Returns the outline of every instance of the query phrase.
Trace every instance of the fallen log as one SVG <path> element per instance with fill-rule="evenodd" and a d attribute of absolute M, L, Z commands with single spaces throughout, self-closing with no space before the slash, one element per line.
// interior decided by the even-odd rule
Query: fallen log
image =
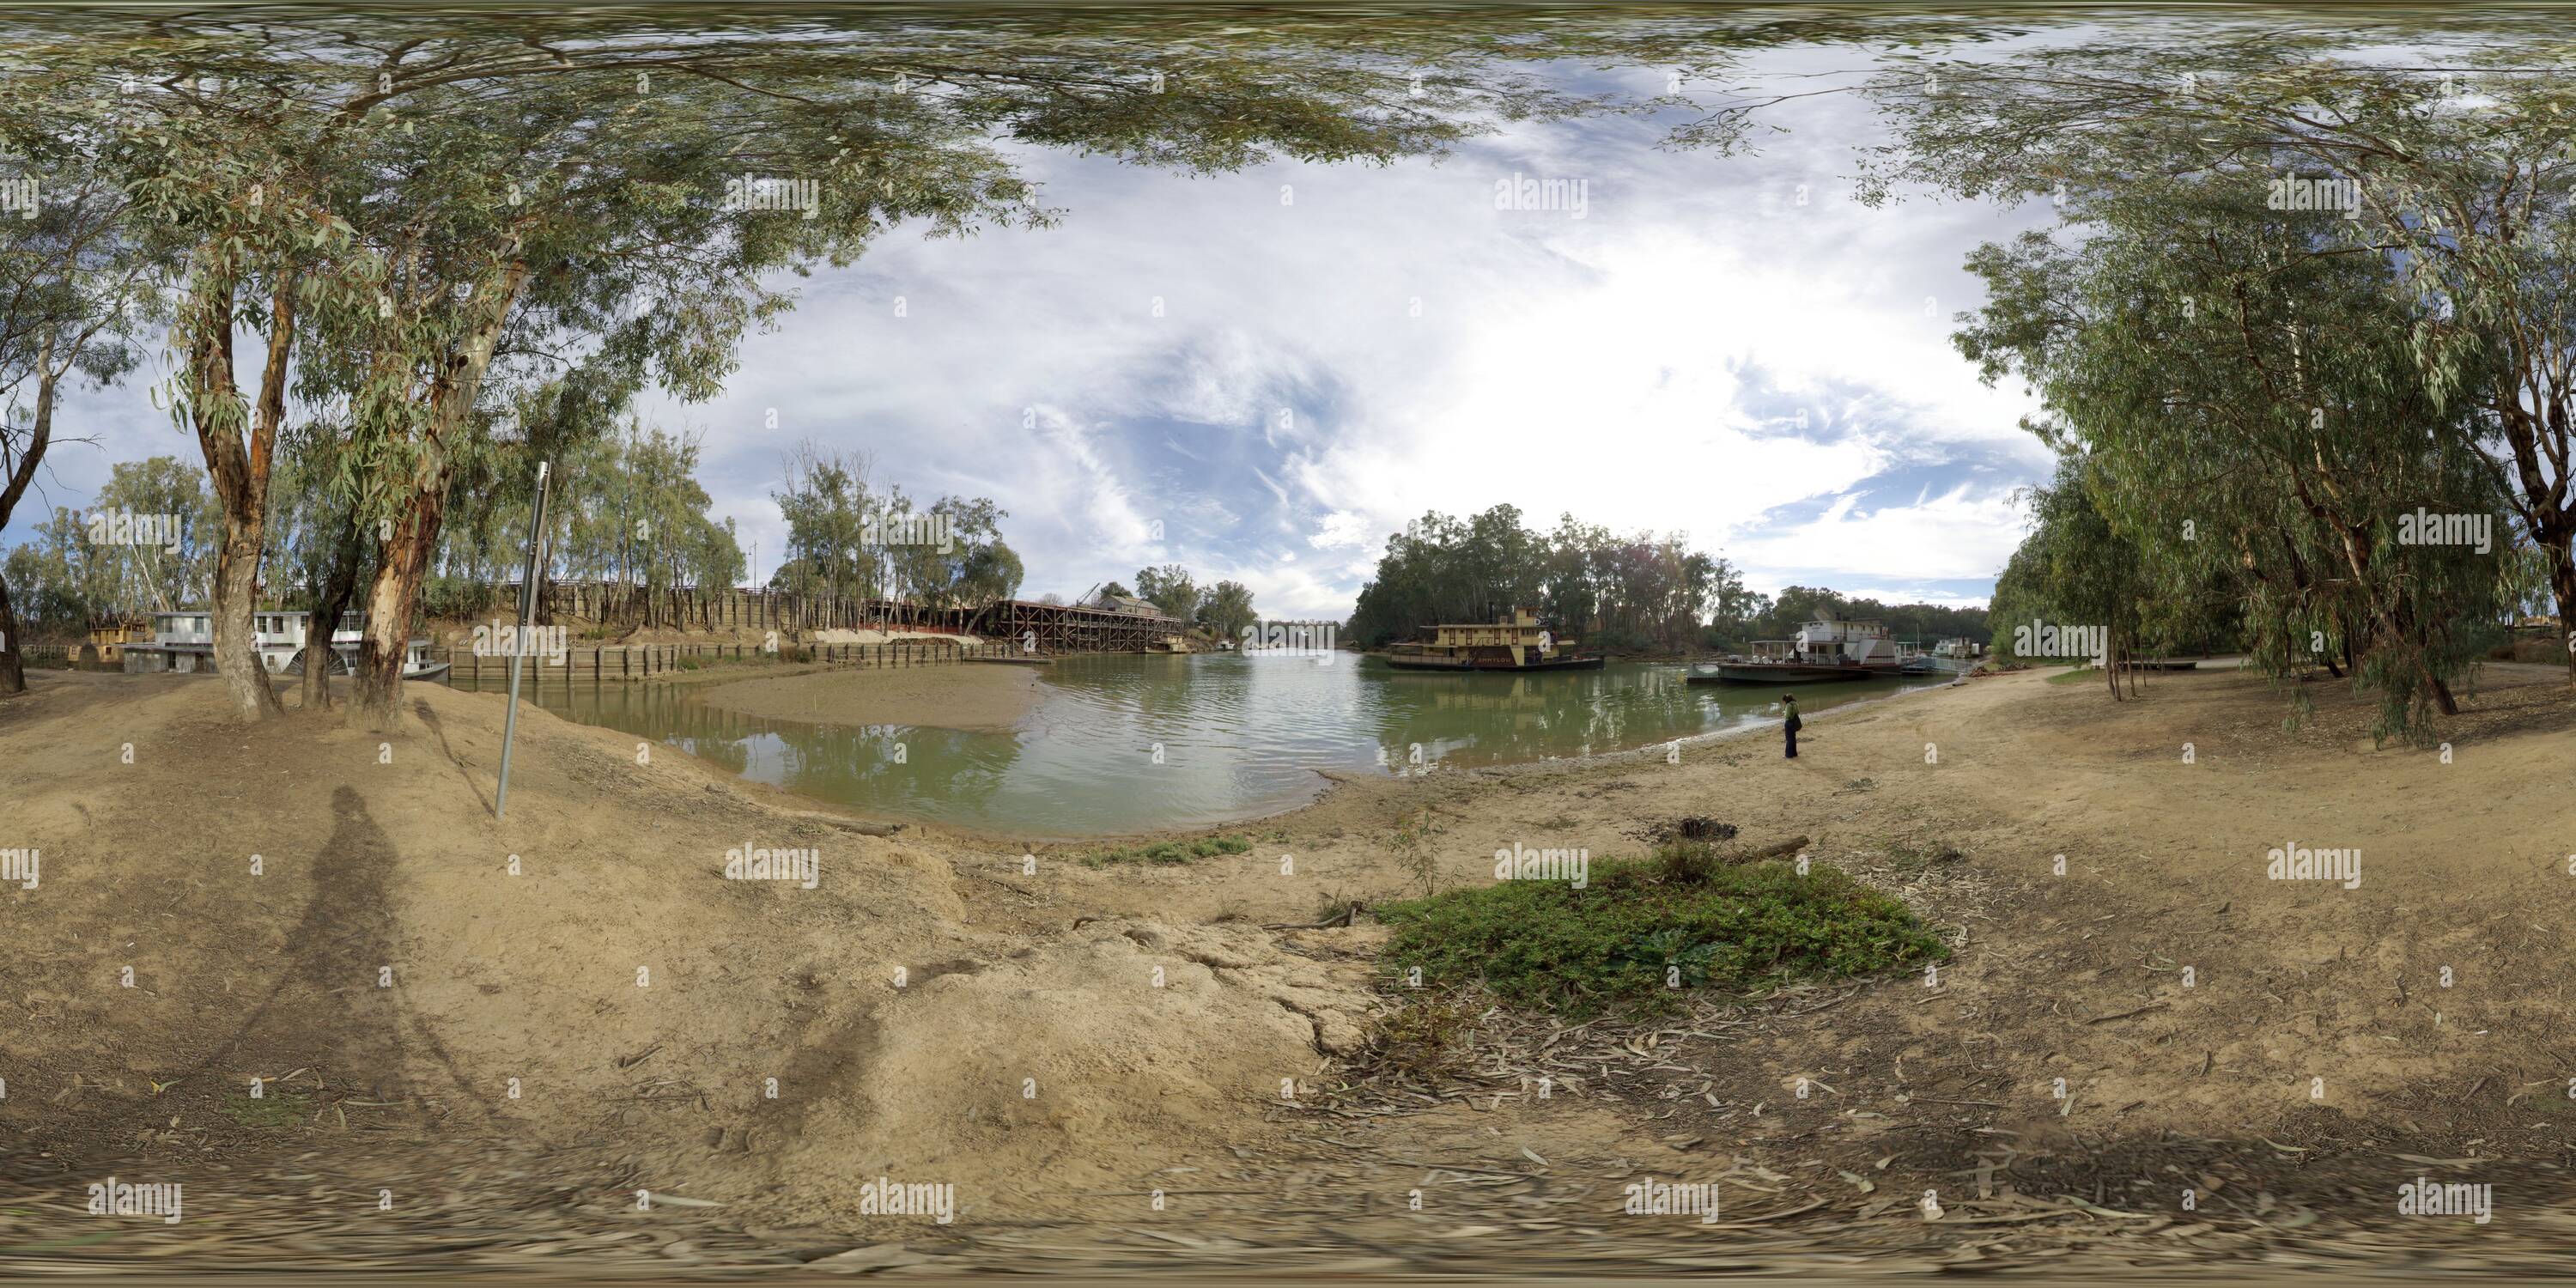
<path fill-rule="evenodd" d="M 1739 865 L 1793 854 L 1805 848 L 1809 843 L 1809 837 L 1801 835 L 1788 840 L 1747 852 L 1736 853 L 1723 856 L 1727 862 Z"/>
<path fill-rule="evenodd" d="M 1350 903 L 1340 912 L 1322 920 L 1309 923 L 1280 923 L 1263 925 L 1262 929 L 1272 931 L 1349 927 L 1355 924 L 1356 915 L 1365 909 L 1363 903 L 1355 901 Z"/>

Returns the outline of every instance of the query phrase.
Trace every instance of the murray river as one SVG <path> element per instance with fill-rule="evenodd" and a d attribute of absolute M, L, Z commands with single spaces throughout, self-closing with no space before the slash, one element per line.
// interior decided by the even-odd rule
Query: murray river
<path fill-rule="evenodd" d="M 1042 695 L 1016 729 L 968 732 L 916 726 L 851 727 L 756 718 L 708 706 L 701 686 L 552 681 L 523 688 L 523 699 L 572 720 L 662 741 L 759 781 L 878 815 L 940 822 L 1038 840 L 1211 827 L 1296 808 L 1329 786 L 1324 774 L 1417 773 L 1621 751 L 1779 721 L 1779 695 L 1794 690 L 1805 713 L 1949 682 L 1947 675 L 1778 687 L 1687 684 L 1679 663 L 1615 662 L 1601 670 L 1512 675 L 1408 672 L 1345 652 L 1324 657 L 1218 653 L 1190 655 L 1098 655 L 1064 658 L 1042 672 Z"/>

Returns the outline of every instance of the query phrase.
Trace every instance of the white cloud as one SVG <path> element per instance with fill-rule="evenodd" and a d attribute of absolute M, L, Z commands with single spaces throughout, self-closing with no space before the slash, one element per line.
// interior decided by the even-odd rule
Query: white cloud
<path fill-rule="evenodd" d="M 1811 573 L 1862 570 L 1867 577 L 1924 581 L 1985 579 L 1997 573 L 2020 541 L 2024 529 L 2023 512 L 2002 489 L 1979 492 L 1963 485 L 1943 494 L 1902 505 L 1863 509 L 1864 493 L 1842 493 L 1816 518 L 1771 529 L 1746 529 L 1730 545 L 1729 554 L 1746 567 L 1770 570 L 1801 570 Z"/>
<path fill-rule="evenodd" d="M 2046 458 L 2014 424 L 2026 405 L 2017 390 L 1983 390 L 1947 340 L 1951 314 L 1974 301 L 1962 254 L 2018 225 L 1977 206 L 1860 209 L 1840 181 L 1863 125 L 1848 106 L 1818 107 L 1763 156 L 1724 158 L 1654 150 L 1660 123 L 1607 121 L 1521 126 L 1445 160 L 1378 167 L 1284 165 L 1194 180 L 1106 162 L 1013 150 L 1068 218 L 1058 227 L 940 241 L 885 240 L 851 270 L 817 272 L 802 307 L 775 332 L 748 338 L 739 373 L 709 406 L 647 410 L 707 426 L 704 482 L 773 568 L 786 533 L 768 494 L 782 453 L 802 437 L 875 453 L 879 476 L 915 493 L 991 495 L 1029 572 L 1025 593 L 1066 593 L 1165 560 L 1254 586 L 1264 611 L 1343 616 L 1385 535 L 1432 508 L 1460 515 L 1509 501 L 1541 528 L 1566 511 L 1616 529 L 1684 530 L 1763 580 L 1788 574 L 1833 585 L 1991 578 L 2018 534 L 2001 491 L 2044 474 Z M 1493 180 L 1515 173 L 1586 181 L 1587 216 L 1493 210 Z M 1825 517 L 1773 531 L 1763 516 L 1848 497 Z M 1900 474 L 1913 505 L 1866 508 Z"/>

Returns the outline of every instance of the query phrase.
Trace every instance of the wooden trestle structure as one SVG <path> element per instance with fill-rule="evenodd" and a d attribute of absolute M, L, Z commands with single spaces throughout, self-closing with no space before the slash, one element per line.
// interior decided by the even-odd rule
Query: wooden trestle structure
<path fill-rule="evenodd" d="M 1033 634 L 1037 654 L 1165 651 L 1187 625 L 1151 609 L 1144 601 L 1131 599 L 1106 606 L 1051 604 L 1025 600 L 1000 600 L 982 606 L 926 607 L 899 600 L 849 598 L 763 590 L 677 588 L 654 591 L 611 583 L 548 582 L 541 586 L 539 623 L 552 624 L 557 614 L 606 623 L 685 629 L 774 628 L 784 631 L 873 628 L 974 634 L 1020 651 Z M 506 610 L 518 601 L 518 586 L 514 580 L 478 593 L 468 614 Z"/>
<path fill-rule="evenodd" d="M 1036 652 L 1043 654 L 1164 651 L 1172 638 L 1184 634 L 1185 624 L 1166 616 L 1141 614 L 1094 607 L 1051 604 L 1020 600 L 1001 600 L 987 606 L 975 616 L 973 632 L 987 640 L 1021 649 L 1033 639 Z"/>

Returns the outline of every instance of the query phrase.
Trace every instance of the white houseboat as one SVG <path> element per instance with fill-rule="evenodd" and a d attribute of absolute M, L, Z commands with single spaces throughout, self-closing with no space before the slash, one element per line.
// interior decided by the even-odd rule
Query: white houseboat
<path fill-rule="evenodd" d="M 1903 674 L 1909 660 L 1904 649 L 1889 636 L 1883 623 L 1867 619 L 1844 619 L 1820 609 L 1815 618 L 1801 627 L 1794 640 L 1753 641 L 1750 656 L 1733 656 L 1721 662 L 1695 664 L 1686 675 L 1688 682 L 1766 684 L 1807 683 Z"/>
<path fill-rule="evenodd" d="M 124 645 L 123 667 L 128 673 L 197 672 L 214 670 L 211 612 L 202 611 L 154 612 L 152 641 Z M 270 673 L 301 674 L 303 649 L 309 637 L 310 612 L 279 610 L 253 613 L 254 648 L 263 668 Z M 364 613 L 344 612 L 332 633 L 333 671 L 343 674 L 352 673 L 363 646 Z M 403 674 L 406 679 L 436 679 L 446 674 L 449 664 L 428 659 L 429 639 L 416 637 L 408 642 Z"/>

